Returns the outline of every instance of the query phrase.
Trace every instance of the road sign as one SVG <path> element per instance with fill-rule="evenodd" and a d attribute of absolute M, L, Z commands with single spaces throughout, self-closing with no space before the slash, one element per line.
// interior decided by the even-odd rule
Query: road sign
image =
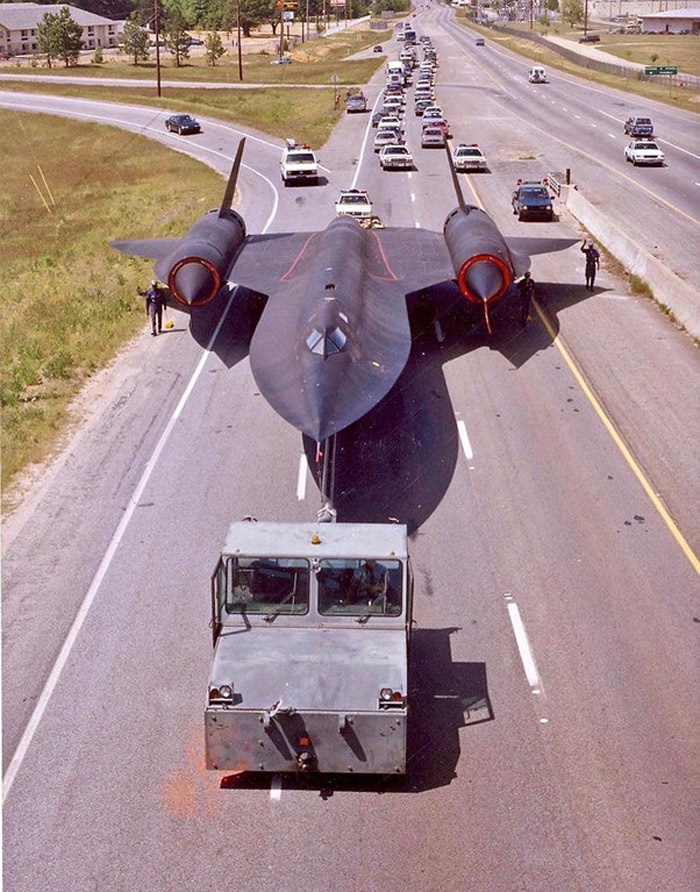
<path fill-rule="evenodd" d="M 678 66 L 645 66 L 644 72 L 646 76 L 663 75 L 678 75 Z"/>

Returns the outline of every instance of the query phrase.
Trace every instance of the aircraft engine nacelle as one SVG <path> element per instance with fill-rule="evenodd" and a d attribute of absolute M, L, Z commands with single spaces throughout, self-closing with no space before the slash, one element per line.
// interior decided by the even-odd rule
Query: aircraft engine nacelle
<path fill-rule="evenodd" d="M 463 296 L 473 303 L 484 306 L 499 300 L 506 294 L 514 280 L 513 262 L 503 236 L 489 216 L 478 208 L 470 206 L 465 209 L 457 208 L 447 218 L 444 225 L 444 237 L 455 271 L 457 284 Z"/>
<path fill-rule="evenodd" d="M 168 259 L 166 276 L 170 292 L 180 303 L 190 307 L 203 306 L 215 298 L 224 283 L 229 269 L 246 235 L 246 228 L 243 219 L 234 211 L 229 209 L 222 213 L 218 210 L 213 210 L 199 219 L 184 237 L 173 254 Z"/>

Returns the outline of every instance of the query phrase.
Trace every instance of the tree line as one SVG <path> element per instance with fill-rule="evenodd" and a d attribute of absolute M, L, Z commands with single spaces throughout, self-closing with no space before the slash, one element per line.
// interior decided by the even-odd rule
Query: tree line
<path fill-rule="evenodd" d="M 240 27 L 243 36 L 250 36 L 252 31 L 268 24 L 274 36 L 280 24 L 280 11 L 272 0 L 161 0 L 75 0 L 71 5 L 106 17 L 126 20 L 120 46 L 135 64 L 148 59 L 153 34 L 157 28 L 167 51 L 171 53 L 177 66 L 188 58 L 191 41 L 190 30 L 206 30 L 205 57 L 213 66 L 225 51 L 218 31 L 234 32 Z M 76 65 L 83 45 L 81 28 L 71 17 L 69 7 L 58 2 L 56 13 L 45 13 L 37 27 L 37 45 L 39 53 L 45 56 L 49 68 L 56 61 L 61 61 L 67 66 Z M 410 6 L 410 0 L 347 0 L 348 12 L 353 18 L 388 10 L 405 13 Z M 299 0 L 295 17 L 319 21 L 323 13 L 331 10 L 327 0 Z M 96 55 L 101 58 L 101 48 L 97 48 Z"/>

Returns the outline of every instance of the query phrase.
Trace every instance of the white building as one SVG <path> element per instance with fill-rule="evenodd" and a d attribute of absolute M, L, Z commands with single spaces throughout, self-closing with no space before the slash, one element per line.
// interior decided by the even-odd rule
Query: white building
<path fill-rule="evenodd" d="M 0 52 L 8 55 L 29 54 L 37 51 L 37 27 L 46 12 L 56 16 L 60 11 L 62 5 L 53 5 L 21 2 L 0 4 Z M 93 49 L 99 47 L 112 47 L 117 45 L 124 26 L 124 21 L 114 21 L 87 11 L 66 4 L 72 19 L 81 27 L 83 44 L 86 49 Z"/>
<path fill-rule="evenodd" d="M 700 8 L 679 9 L 647 14 L 641 12 L 642 28 L 642 33 L 669 33 L 673 34 L 686 33 L 700 34 Z"/>

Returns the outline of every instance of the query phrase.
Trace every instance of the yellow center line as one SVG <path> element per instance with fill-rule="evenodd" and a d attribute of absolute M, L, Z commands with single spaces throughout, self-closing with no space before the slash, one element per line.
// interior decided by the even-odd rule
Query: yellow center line
<path fill-rule="evenodd" d="M 533 304 L 539 317 L 556 347 L 591 405 L 649 498 L 651 502 L 697 574 L 700 575 L 700 561 L 681 532 L 659 497 L 652 487 L 621 436 L 605 412 L 552 325 L 546 313 L 537 300 L 533 300 Z"/>

